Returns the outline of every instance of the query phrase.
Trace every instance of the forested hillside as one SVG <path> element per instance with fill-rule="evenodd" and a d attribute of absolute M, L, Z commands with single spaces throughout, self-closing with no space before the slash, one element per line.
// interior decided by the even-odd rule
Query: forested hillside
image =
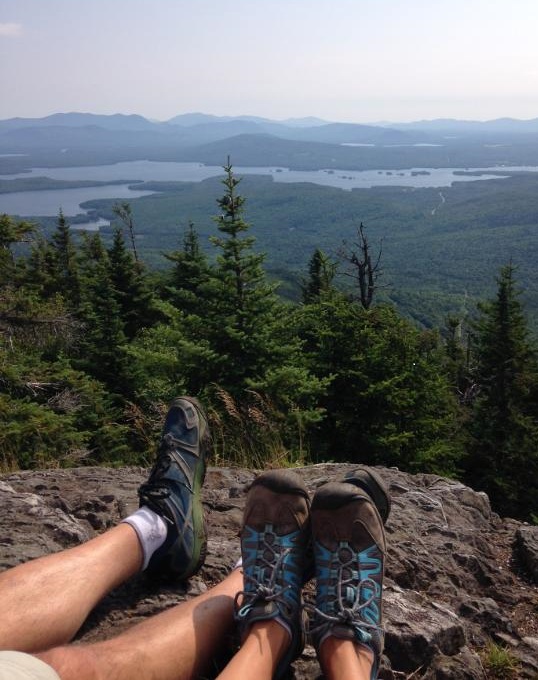
<path fill-rule="evenodd" d="M 147 267 L 140 256 L 130 205 L 120 207 L 121 224 L 107 241 L 97 232 L 76 239 L 62 214 L 49 237 L 37 234 L 31 224 L 5 216 L 0 217 L 0 358 L 1 466 L 5 469 L 51 465 L 148 463 L 168 400 L 181 392 L 199 396 L 207 407 L 212 425 L 214 461 L 256 466 L 326 460 L 360 462 L 457 476 L 488 492 L 497 511 L 536 521 L 538 513 L 538 353 L 529 335 L 517 284 L 517 261 L 492 268 L 491 279 L 498 277 L 496 294 L 481 304 L 473 323 L 452 315 L 441 330 L 421 330 L 381 299 L 374 281 L 373 300 L 360 302 L 361 271 L 369 273 L 364 239 L 347 245 L 347 256 L 358 275 L 357 284 L 342 290 L 337 277 L 338 264 L 318 247 L 312 249 L 302 276 L 301 301 L 285 302 L 264 270 L 264 255 L 255 248 L 236 177 L 227 165 L 211 238 L 212 257 L 208 254 L 194 225 L 188 226 L 177 249 L 165 252 L 170 268 L 158 271 Z"/>
<path fill-rule="evenodd" d="M 280 292 L 296 301 L 300 296 L 300 280 L 312 252 L 319 247 L 336 260 L 343 240 L 352 240 L 360 221 L 365 222 L 371 243 L 383 243 L 383 269 L 385 273 L 381 295 L 385 301 L 393 303 L 408 317 L 425 327 L 442 326 L 448 314 L 473 314 L 478 300 L 493 293 L 495 272 L 511 259 L 518 264 L 518 276 L 531 327 L 538 330 L 538 282 L 534 274 L 538 258 L 536 234 L 538 219 L 538 175 L 534 173 L 515 173 L 506 179 L 459 182 L 442 188 L 378 187 L 348 191 L 308 183 L 298 184 L 277 183 L 268 177 L 244 176 L 242 187 L 249 200 L 249 215 L 258 247 L 267 254 L 266 267 L 270 275 L 283 282 Z M 131 201 L 141 254 L 150 267 L 163 269 L 167 264 L 162 252 L 177 247 L 179 233 L 192 219 L 200 236 L 200 246 L 212 257 L 208 239 L 214 229 L 211 217 L 220 181 L 215 178 L 198 183 L 176 182 L 149 182 L 136 184 L 137 188 L 154 190 L 158 193 Z M 85 206 L 99 216 L 114 220 L 113 199 L 90 201 Z M 110 243 L 115 227 L 101 227 L 102 237 Z M 346 287 L 346 276 L 338 276 L 338 286 Z M 39 221 L 54 229 L 54 218 Z"/>
<path fill-rule="evenodd" d="M 17 118 L 0 121 L 0 211 L 32 219 L 49 237 L 55 228 L 55 213 L 62 204 L 74 227 L 89 221 L 98 222 L 105 246 L 110 247 L 116 227 L 113 203 L 138 190 L 154 191 L 148 196 L 129 195 L 141 258 L 153 270 L 169 265 L 163 253 L 178 247 L 178 232 L 194 221 L 201 246 L 211 261 L 215 251 L 208 244 L 214 228 L 211 217 L 220 179 L 199 180 L 217 171 L 228 155 L 245 176 L 243 187 L 249 198 L 249 216 L 259 249 L 268 255 L 264 265 L 271 279 L 280 281 L 279 294 L 293 301 L 300 300 L 300 281 L 312 252 L 319 247 L 335 260 L 343 240 L 351 240 L 361 219 L 366 225 L 371 242 L 383 242 L 384 282 L 377 299 L 397 306 L 398 310 L 424 328 L 444 327 L 446 315 L 473 315 L 477 301 L 495 293 L 494 273 L 511 259 L 518 264 L 518 279 L 531 328 L 538 331 L 538 284 L 534 274 L 538 257 L 535 234 L 538 221 L 538 121 L 503 119 L 485 122 L 441 120 L 389 126 L 334 123 L 315 119 L 280 121 L 250 116 L 222 117 L 188 113 L 161 123 L 138 116 L 69 113 L 34 119 Z M 78 198 L 72 202 L 78 187 L 103 191 Z M 48 212 L 37 197 L 49 194 L 54 209 Z M 336 285 L 344 290 L 347 278 L 337 275 Z M 25 202 L 12 200 L 25 194 Z M 264 170 L 265 176 L 249 174 Z M 150 166 L 141 171 L 137 164 Z"/>

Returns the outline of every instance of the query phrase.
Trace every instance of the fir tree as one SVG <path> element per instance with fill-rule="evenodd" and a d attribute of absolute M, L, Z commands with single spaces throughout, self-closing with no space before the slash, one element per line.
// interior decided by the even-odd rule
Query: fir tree
<path fill-rule="evenodd" d="M 330 290 L 336 273 L 337 265 L 328 258 L 320 249 L 316 249 L 313 254 L 308 266 L 308 279 L 302 284 L 302 301 L 306 304 L 319 301 L 321 295 Z"/>
<path fill-rule="evenodd" d="M 388 306 L 380 306 L 366 310 L 335 289 L 322 295 L 319 302 L 306 305 L 301 309 L 302 325 L 300 332 L 310 371 L 319 378 L 330 381 L 320 405 L 326 413 L 315 442 L 315 447 L 322 458 L 400 466 L 404 469 L 453 474 L 457 471 L 461 450 L 455 437 L 456 421 L 456 405 L 442 367 L 442 356 L 435 337 L 418 331 Z"/>
<path fill-rule="evenodd" d="M 17 265 L 14 248 L 17 244 L 26 243 L 30 241 L 35 228 L 31 223 L 24 221 L 17 221 L 5 213 L 0 216 L 0 285 L 15 285 L 17 276 Z"/>
<path fill-rule="evenodd" d="M 117 293 L 111 278 L 109 256 L 99 235 L 85 236 L 81 256 L 81 270 L 83 285 L 83 292 L 78 316 L 83 328 L 77 347 L 77 356 L 74 360 L 75 367 L 84 371 L 106 384 L 113 394 L 128 394 L 132 388 L 129 377 L 129 366 L 126 355 L 125 346 L 127 341 L 124 329 Z"/>
<path fill-rule="evenodd" d="M 514 267 L 510 265 L 501 268 L 496 298 L 480 306 L 481 315 L 476 325 L 476 362 L 475 375 L 479 393 L 473 405 L 472 421 L 470 427 L 473 440 L 467 464 L 467 478 L 472 485 L 487 492 L 495 508 L 500 512 L 527 519 L 538 510 L 538 369 L 536 348 L 530 339 L 526 321 L 514 279 Z"/>
<path fill-rule="evenodd" d="M 262 265 L 265 255 L 253 252 L 254 238 L 245 234 L 250 228 L 243 215 L 244 198 L 238 194 L 237 187 L 240 181 L 233 175 L 232 166 L 228 163 L 225 167 L 224 194 L 217 202 L 222 212 L 215 220 L 221 236 L 212 238 L 212 243 L 219 249 L 214 270 L 214 278 L 207 284 L 212 302 L 208 320 L 211 330 L 211 345 L 220 358 L 215 381 L 223 387 L 233 392 L 244 389 L 249 379 L 260 379 L 281 353 L 272 333 L 278 302 L 275 292 L 275 286 L 268 283 Z"/>
<path fill-rule="evenodd" d="M 182 248 L 171 253 L 165 254 L 166 258 L 174 264 L 169 276 L 169 282 L 166 288 L 167 295 L 176 307 L 187 314 L 195 313 L 200 310 L 207 292 L 206 288 L 211 274 L 209 263 L 205 254 L 200 246 L 198 234 L 191 221 L 188 228 L 183 237 Z"/>
<path fill-rule="evenodd" d="M 57 222 L 57 227 L 49 239 L 40 238 L 35 244 L 26 263 L 27 273 L 26 277 L 29 284 L 38 291 L 45 300 L 60 294 L 72 311 L 76 310 L 80 302 L 80 284 L 77 249 L 73 241 L 69 224 L 61 210 Z"/>
<path fill-rule="evenodd" d="M 115 229 L 112 246 L 108 250 L 108 265 L 110 280 L 115 292 L 116 300 L 119 306 L 120 316 L 123 323 L 123 330 L 127 339 L 131 339 L 143 328 L 153 325 L 158 317 L 154 302 L 154 297 L 147 280 L 147 276 L 141 263 L 135 262 L 132 254 L 126 250 L 122 229 Z"/>
<path fill-rule="evenodd" d="M 52 235 L 51 242 L 54 260 L 57 291 L 63 294 L 65 298 L 70 304 L 74 308 L 78 307 L 80 300 L 80 283 L 79 279 L 76 248 L 73 242 L 69 224 L 65 218 L 62 211 L 60 211 L 56 230 Z"/>

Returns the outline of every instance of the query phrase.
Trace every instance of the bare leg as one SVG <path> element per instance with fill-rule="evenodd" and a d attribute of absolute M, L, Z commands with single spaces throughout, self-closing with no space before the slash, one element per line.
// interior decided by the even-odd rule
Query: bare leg
<path fill-rule="evenodd" d="M 237 568 L 226 579 L 203 595 L 178 605 L 139 624 L 114 639 L 89 645 L 74 645 L 52 649 L 37 656 L 55 669 L 63 680 L 162 680 L 184 680 L 199 676 L 204 666 L 210 662 L 233 622 L 233 603 L 236 592 L 242 587 L 242 574 Z"/>
<path fill-rule="evenodd" d="M 82 545 L 19 565 L 0 574 L 0 600 L 2 604 L 2 614 L 0 618 L 0 649 L 35 652 L 71 641 L 91 610 L 106 593 L 140 570 L 142 559 L 142 551 L 134 529 L 126 524 L 121 524 Z"/>
<path fill-rule="evenodd" d="M 281 625 L 274 621 L 264 621 L 259 623 L 253 624 L 241 648 L 218 677 L 218 680 L 235 680 L 239 678 L 248 678 L 252 677 L 258 680 L 271 680 L 279 662 L 290 643 L 290 635 Z"/>
<path fill-rule="evenodd" d="M 366 647 L 354 644 L 351 640 L 340 639 L 330 636 L 324 641 L 319 652 L 320 663 L 327 680 L 344 680 L 347 678 L 354 678 L 357 680 L 370 680 L 374 657 L 373 652 Z"/>

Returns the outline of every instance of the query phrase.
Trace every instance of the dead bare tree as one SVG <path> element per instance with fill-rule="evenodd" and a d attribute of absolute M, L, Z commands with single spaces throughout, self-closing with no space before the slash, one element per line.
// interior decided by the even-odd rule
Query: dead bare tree
<path fill-rule="evenodd" d="M 128 228 L 134 257 L 136 264 L 139 264 L 138 256 L 135 243 L 134 221 L 133 219 L 131 205 L 127 202 L 114 204 L 112 209 L 114 213 L 124 224 Z"/>
<path fill-rule="evenodd" d="M 359 297 L 361 305 L 365 309 L 369 309 L 372 303 L 375 291 L 379 288 L 377 281 L 382 274 L 380 267 L 380 263 L 382 254 L 382 239 L 381 239 L 378 253 L 374 263 L 372 259 L 369 243 L 365 233 L 365 229 L 362 221 L 357 229 L 357 241 L 349 246 L 345 240 L 342 247 L 339 251 L 339 254 L 342 259 L 351 265 L 351 272 L 343 272 L 352 278 L 355 282 L 359 291 Z"/>

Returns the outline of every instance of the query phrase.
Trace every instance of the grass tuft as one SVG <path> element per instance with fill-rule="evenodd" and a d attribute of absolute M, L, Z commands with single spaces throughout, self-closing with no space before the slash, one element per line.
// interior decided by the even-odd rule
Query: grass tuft
<path fill-rule="evenodd" d="M 481 655 L 482 663 L 487 674 L 488 679 L 503 680 L 511 680 L 518 677 L 519 664 L 517 659 L 508 648 L 490 641 L 486 646 Z"/>

